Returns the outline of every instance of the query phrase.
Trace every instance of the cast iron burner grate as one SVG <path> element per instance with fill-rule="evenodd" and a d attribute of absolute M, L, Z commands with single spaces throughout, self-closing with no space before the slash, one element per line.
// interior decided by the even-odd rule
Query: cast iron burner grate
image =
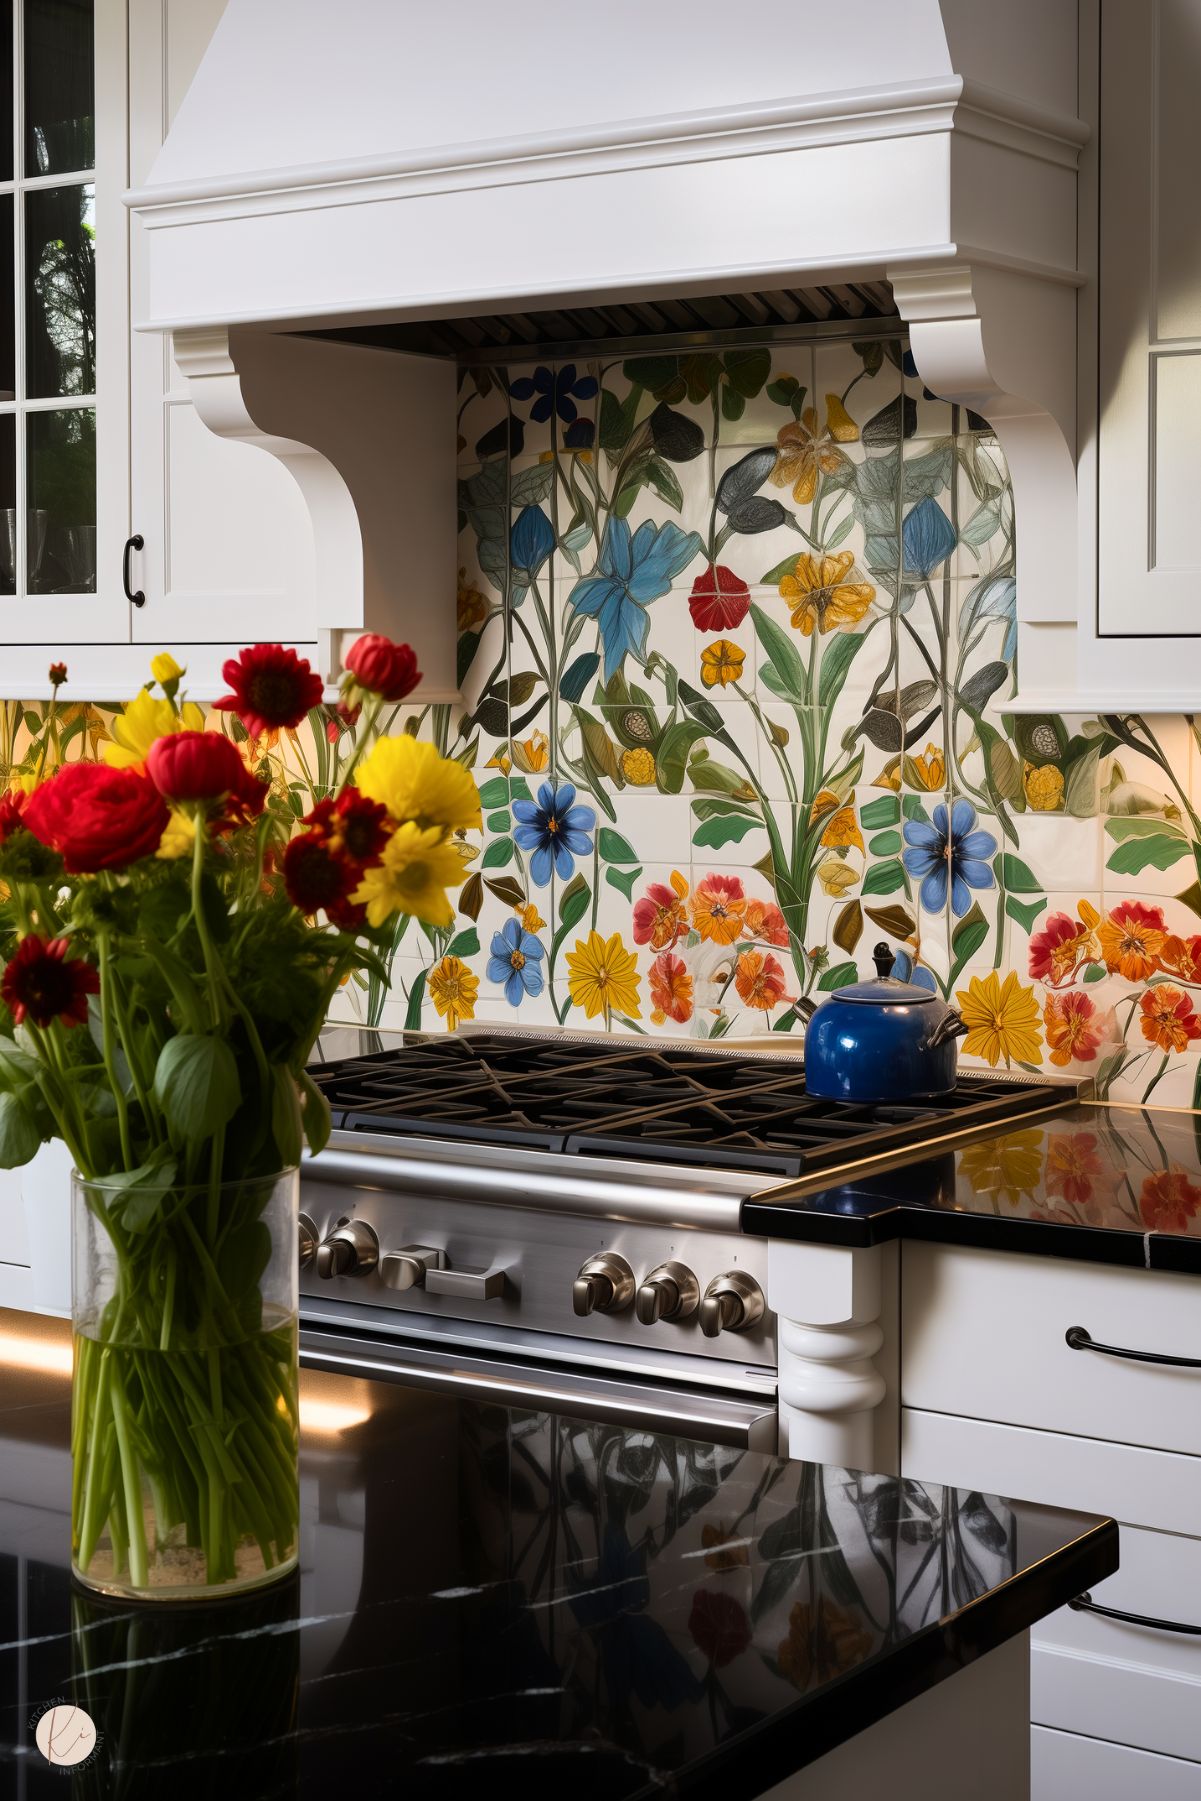
<path fill-rule="evenodd" d="M 985 1075 L 962 1075 L 954 1093 L 937 1101 L 873 1106 L 825 1101 L 807 1096 L 802 1066 L 794 1057 L 706 1050 L 475 1033 L 443 1039 L 418 1039 L 378 1053 L 316 1065 L 309 1072 L 329 1100 L 335 1128 L 526 1147 L 594 1158 L 621 1158 L 795 1177 L 909 1147 L 944 1131 L 1001 1121 L 1049 1106 L 1056 1092 L 1049 1083 L 997 1081 Z"/>

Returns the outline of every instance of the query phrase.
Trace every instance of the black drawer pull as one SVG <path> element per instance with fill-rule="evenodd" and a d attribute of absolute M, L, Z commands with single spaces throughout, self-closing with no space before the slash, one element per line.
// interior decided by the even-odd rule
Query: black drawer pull
<path fill-rule="evenodd" d="M 145 605 L 146 594 L 141 590 L 133 591 L 131 580 L 131 552 L 143 550 L 145 541 L 142 534 L 136 533 L 127 540 L 124 550 L 122 575 L 124 592 L 127 599 L 132 605 L 139 608 Z"/>
<path fill-rule="evenodd" d="M 1066 1331 L 1065 1340 L 1068 1346 L 1074 1350 L 1086 1350 L 1123 1359 L 1175 1367 L 1201 1369 L 1201 1359 L 1183 1357 L 1129 1349 L 1103 1344 L 1093 1340 L 1087 1330 L 1081 1326 L 1072 1326 Z"/>
<path fill-rule="evenodd" d="M 1095 1603 L 1087 1590 L 1082 1595 L 1066 1603 L 1071 1610 L 1089 1612 L 1097 1615 L 1142 1627 L 1191 1636 L 1201 1636 L 1201 1626 L 1191 1625 L 1104 1606 Z"/>

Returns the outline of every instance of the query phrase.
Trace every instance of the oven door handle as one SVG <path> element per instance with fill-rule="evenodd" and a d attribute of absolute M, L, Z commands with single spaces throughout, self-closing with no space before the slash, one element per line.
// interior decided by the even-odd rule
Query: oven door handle
<path fill-rule="evenodd" d="M 669 1435 L 775 1453 L 778 1448 L 778 1419 L 776 1407 L 762 1396 L 741 1396 L 667 1384 L 605 1379 L 590 1372 L 480 1356 L 458 1349 L 446 1352 L 400 1340 L 391 1341 L 344 1331 L 332 1332 L 301 1324 L 299 1357 L 303 1368 L 427 1387 L 505 1406 L 618 1422 Z"/>

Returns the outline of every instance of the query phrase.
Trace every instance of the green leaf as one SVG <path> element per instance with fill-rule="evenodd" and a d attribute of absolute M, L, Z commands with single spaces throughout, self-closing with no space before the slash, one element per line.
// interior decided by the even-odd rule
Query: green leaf
<path fill-rule="evenodd" d="M 952 934 L 952 966 L 948 984 L 954 983 L 967 963 L 986 938 L 989 930 L 988 923 L 978 903 L 974 903 L 967 915 L 957 923 Z"/>
<path fill-rule="evenodd" d="M 1117 846 L 1107 861 L 1106 868 L 1119 873 L 1134 874 L 1149 866 L 1162 870 L 1168 868 L 1189 854 L 1189 845 L 1180 839 L 1161 834 L 1145 837 L 1132 837 Z"/>
<path fill-rule="evenodd" d="M 564 890 L 560 898 L 558 910 L 562 929 L 570 929 L 586 912 L 591 899 L 591 887 L 578 871 Z"/>
<path fill-rule="evenodd" d="M 1121 816 L 1107 819 L 1105 828 L 1109 835 L 1117 841 L 1123 841 L 1132 837 L 1175 836 L 1186 842 L 1186 834 L 1172 822 L 1156 817 Z"/>
<path fill-rule="evenodd" d="M 513 860 L 515 853 L 515 845 L 513 839 L 506 835 L 490 842 L 485 849 L 481 862 L 481 868 L 487 869 L 504 867 Z"/>
<path fill-rule="evenodd" d="M 490 813 L 485 820 L 486 829 L 490 832 L 497 833 L 507 833 L 511 826 L 511 817 L 507 807 L 506 809 Z"/>
<path fill-rule="evenodd" d="M 730 350 L 725 353 L 723 363 L 725 380 L 733 391 L 743 398 L 752 398 L 759 393 L 771 372 L 771 351 L 764 347 L 745 350 Z"/>
<path fill-rule="evenodd" d="M 903 940 L 913 935 L 916 929 L 916 922 L 912 914 L 903 906 L 898 904 L 889 907 L 864 909 L 868 918 L 876 925 L 890 936 Z"/>
<path fill-rule="evenodd" d="M 863 827 L 868 830 L 875 830 L 897 824 L 900 818 L 900 802 L 896 795 L 883 795 L 860 808 L 860 817 Z"/>
<path fill-rule="evenodd" d="M 863 924 L 863 911 L 859 900 L 853 899 L 845 903 L 838 916 L 831 933 L 832 942 L 849 955 L 853 953 L 862 934 Z"/>
<path fill-rule="evenodd" d="M 804 704 L 808 701 L 808 681 L 805 669 L 799 654 L 785 631 L 759 605 L 751 604 L 751 614 L 756 633 L 788 696 Z"/>
<path fill-rule="evenodd" d="M 798 558 L 798 553 L 794 552 L 775 565 L 761 577 L 761 585 L 777 585 L 786 576 L 795 574 Z"/>
<path fill-rule="evenodd" d="M 818 690 L 818 706 L 825 708 L 831 707 L 839 696 L 846 681 L 850 666 L 864 640 L 865 634 L 840 634 L 824 648 L 821 659 Z"/>
<path fill-rule="evenodd" d="M 0 1168 L 11 1169 L 27 1164 L 34 1156 L 40 1147 L 42 1140 L 34 1115 L 17 1094 L 3 1091 L 0 1095 Z"/>
<path fill-rule="evenodd" d="M 1045 896 L 1031 903 L 1022 903 L 1011 895 L 1006 898 L 1005 910 L 1007 915 L 1021 925 L 1027 932 L 1031 931 L 1036 920 L 1048 904 Z"/>
<path fill-rule="evenodd" d="M 1108 973 L 1104 964 L 1092 963 L 1085 968 L 1082 979 L 1087 985 L 1103 979 Z"/>
<path fill-rule="evenodd" d="M 507 780 L 502 776 L 487 780 L 479 789 L 480 804 L 484 810 L 508 805 L 509 800 L 509 786 Z"/>
<path fill-rule="evenodd" d="M 173 1140 L 195 1143 L 208 1139 L 232 1119 L 241 1099 L 236 1058 L 223 1038 L 182 1032 L 164 1043 L 156 1064 L 153 1089 Z"/>
<path fill-rule="evenodd" d="M 1001 885 L 1010 892 L 1023 893 L 1041 893 L 1043 885 L 1023 861 L 1011 853 L 1006 852 L 1001 855 Z"/>
<path fill-rule="evenodd" d="M 525 904 L 526 896 L 524 886 L 513 877 L 509 876 L 487 878 L 484 884 L 490 892 L 505 904 L 513 906 L 521 906 Z M 478 911 L 472 917 L 478 917 Z"/>
<path fill-rule="evenodd" d="M 476 955 L 481 948 L 478 933 L 473 927 L 459 932 L 453 937 L 446 948 L 445 955 L 466 958 Z"/>
<path fill-rule="evenodd" d="M 414 980 L 409 996 L 405 1020 L 405 1030 L 413 1030 L 420 1026 L 422 1005 L 427 979 L 427 971 L 423 968 L 418 973 Z"/>
<path fill-rule="evenodd" d="M 832 966 L 826 970 L 817 982 L 817 988 L 822 991 L 832 991 L 855 982 L 858 978 L 857 964 L 851 961 Z"/>
<path fill-rule="evenodd" d="M 669 466 L 657 456 L 648 461 L 645 472 L 645 484 L 653 489 L 668 505 L 678 512 L 682 510 L 684 497 L 680 482 Z"/>
<path fill-rule="evenodd" d="M 302 1144 L 302 1113 L 298 1086 L 291 1070 L 286 1065 L 275 1065 L 273 1069 L 272 1104 L 272 1134 L 279 1160 L 279 1168 L 289 1168 L 299 1163 Z"/>
<path fill-rule="evenodd" d="M 915 794 L 905 794 L 902 799 L 902 809 L 905 819 L 912 821 L 922 821 L 930 824 L 929 816 L 921 800 Z"/>
<path fill-rule="evenodd" d="M 310 1150 L 314 1156 L 318 1155 L 328 1142 L 332 1123 L 328 1100 L 306 1071 L 301 1073 L 299 1078 L 301 1093 L 301 1111 L 304 1134 Z"/>
<path fill-rule="evenodd" d="M 867 871 L 863 882 L 862 891 L 864 895 L 887 894 L 895 891 L 905 885 L 905 875 L 903 867 L 898 858 L 871 866 Z"/>
<path fill-rule="evenodd" d="M 712 818 L 701 824 L 694 833 L 692 841 L 695 846 L 718 848 L 732 842 L 738 842 L 760 823 L 757 818 L 738 813 Z"/>
<path fill-rule="evenodd" d="M 598 843 L 601 857 L 608 863 L 625 864 L 637 864 L 640 860 L 633 848 L 621 834 L 609 827 L 602 827 L 599 833 Z"/>
<path fill-rule="evenodd" d="M 872 856 L 895 856 L 901 854 L 903 839 L 898 831 L 892 830 L 879 833 L 870 839 L 867 848 Z"/>
<path fill-rule="evenodd" d="M 606 869 L 606 882 L 623 894 L 628 901 L 632 899 L 632 891 L 635 883 L 641 875 L 641 869 L 619 870 L 611 867 Z"/>

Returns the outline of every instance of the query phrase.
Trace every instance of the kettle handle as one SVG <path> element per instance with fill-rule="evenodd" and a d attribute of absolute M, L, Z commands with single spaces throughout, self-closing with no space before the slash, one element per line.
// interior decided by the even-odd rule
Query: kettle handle
<path fill-rule="evenodd" d="M 970 1029 L 957 1009 L 948 1007 L 924 1041 L 922 1049 L 931 1049 L 939 1047 L 948 1040 L 968 1033 Z"/>
<path fill-rule="evenodd" d="M 895 957 L 886 941 L 880 941 L 873 949 L 872 956 L 879 980 L 886 980 L 890 977 L 895 963 Z"/>

